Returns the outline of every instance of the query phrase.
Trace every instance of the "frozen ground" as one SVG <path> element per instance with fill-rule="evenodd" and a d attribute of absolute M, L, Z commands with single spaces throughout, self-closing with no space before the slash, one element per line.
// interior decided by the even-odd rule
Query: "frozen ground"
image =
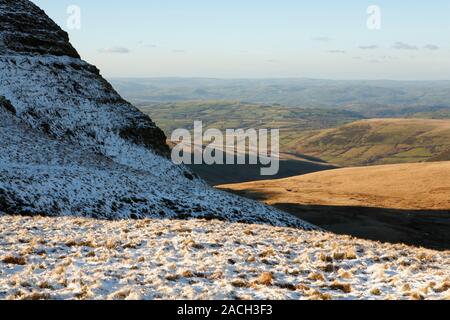
<path fill-rule="evenodd" d="M 450 299 L 450 252 L 440 252 L 397 245 L 383 244 L 325 233 L 262 225 L 250 225 L 227 222 L 199 220 L 142 220 L 102 221 L 93 219 L 64 217 L 57 218 L 0 216 L 0 299 L 213 299 Z"/>

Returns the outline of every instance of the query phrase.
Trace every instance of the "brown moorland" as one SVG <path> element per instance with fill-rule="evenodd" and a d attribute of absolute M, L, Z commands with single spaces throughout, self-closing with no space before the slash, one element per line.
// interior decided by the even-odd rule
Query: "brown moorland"
<path fill-rule="evenodd" d="M 403 164 L 337 169 L 284 179 L 219 186 L 219 188 L 251 198 L 263 201 L 334 232 L 383 241 L 398 242 L 443 249 L 450 249 L 450 162 L 427 163 Z"/>

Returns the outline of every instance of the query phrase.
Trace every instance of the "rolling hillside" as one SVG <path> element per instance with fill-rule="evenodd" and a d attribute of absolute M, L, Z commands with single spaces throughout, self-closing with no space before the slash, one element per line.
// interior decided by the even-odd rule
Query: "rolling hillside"
<path fill-rule="evenodd" d="M 332 170 L 279 180 L 264 181 L 231 185 L 224 185 L 219 188 L 259 200 L 287 211 L 334 232 L 350 234 L 356 236 L 385 241 L 401 242 L 438 248 L 450 248 L 450 236 L 448 232 L 450 225 L 450 162 L 436 162 L 434 163 L 404 164 Z"/>
<path fill-rule="evenodd" d="M 426 161 L 435 158 L 439 160 L 448 160 L 446 155 L 450 149 L 450 120 L 412 119 L 371 119 L 358 121 L 335 128 L 312 132 L 308 132 L 298 136 L 285 147 L 287 150 L 319 157 L 329 162 L 344 166 L 374 165 L 379 164 L 410 163 Z"/>
<path fill-rule="evenodd" d="M 170 138 L 170 132 L 178 128 L 193 129 L 194 121 L 203 121 L 204 128 L 216 128 L 222 130 L 232 128 L 279 128 L 287 142 L 290 135 L 302 133 L 306 130 L 325 129 L 365 118 L 356 112 L 341 110 L 332 110 L 313 108 L 297 108 L 274 104 L 257 104 L 232 101 L 184 101 L 186 102 L 151 104 L 138 104 L 139 109 L 154 119 Z"/>

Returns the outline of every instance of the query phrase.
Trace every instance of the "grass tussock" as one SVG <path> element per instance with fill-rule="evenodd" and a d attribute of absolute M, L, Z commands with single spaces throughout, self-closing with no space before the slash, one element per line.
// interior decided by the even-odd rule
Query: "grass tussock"
<path fill-rule="evenodd" d="M 247 288 L 251 287 L 250 283 L 242 279 L 235 279 L 231 281 L 231 285 L 234 287 L 239 288 Z"/>
<path fill-rule="evenodd" d="M 33 293 L 23 295 L 21 298 L 21 300 L 49 300 L 51 297 L 49 293 L 35 292 L 31 292 Z"/>
<path fill-rule="evenodd" d="M 331 289 L 333 290 L 337 290 L 341 291 L 345 293 L 351 293 L 352 289 L 350 284 L 346 283 L 341 283 L 337 281 L 334 281 L 330 286 Z"/>
<path fill-rule="evenodd" d="M 21 265 L 22 266 L 27 264 L 27 262 L 25 258 L 21 256 L 12 255 L 8 255 L 2 258 L 2 262 L 6 264 L 19 265 Z"/>
<path fill-rule="evenodd" d="M 449 288 L 450 290 L 450 281 L 446 281 L 443 283 L 438 287 L 434 288 L 434 291 L 438 293 L 441 293 L 446 291 L 450 291 Z"/>
<path fill-rule="evenodd" d="M 273 274 L 270 272 L 263 272 L 259 277 L 257 281 L 258 284 L 268 286 L 272 285 L 273 279 Z"/>

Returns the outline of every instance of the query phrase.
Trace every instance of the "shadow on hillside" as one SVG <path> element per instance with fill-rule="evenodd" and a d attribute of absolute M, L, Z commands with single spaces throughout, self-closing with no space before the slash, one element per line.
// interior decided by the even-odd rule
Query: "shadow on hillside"
<path fill-rule="evenodd" d="M 399 243 L 439 250 L 450 250 L 450 210 L 405 210 L 365 207 L 310 205 L 302 205 L 279 203 L 273 206 L 334 233 L 349 235 L 360 238 L 392 243 Z M 236 191 L 224 190 L 255 200 L 263 201 L 268 198 L 266 194 L 250 191 L 234 192 Z"/>
<path fill-rule="evenodd" d="M 248 164 L 244 165 L 189 165 L 188 167 L 206 181 L 212 186 L 226 184 L 230 184 L 272 179 L 279 179 L 307 174 L 327 170 L 335 169 L 338 167 L 325 163 L 326 162 L 319 163 L 297 160 L 288 160 L 284 159 L 280 161 L 280 169 L 277 175 L 271 176 L 270 177 L 261 175 L 261 165 L 252 165 Z"/>

